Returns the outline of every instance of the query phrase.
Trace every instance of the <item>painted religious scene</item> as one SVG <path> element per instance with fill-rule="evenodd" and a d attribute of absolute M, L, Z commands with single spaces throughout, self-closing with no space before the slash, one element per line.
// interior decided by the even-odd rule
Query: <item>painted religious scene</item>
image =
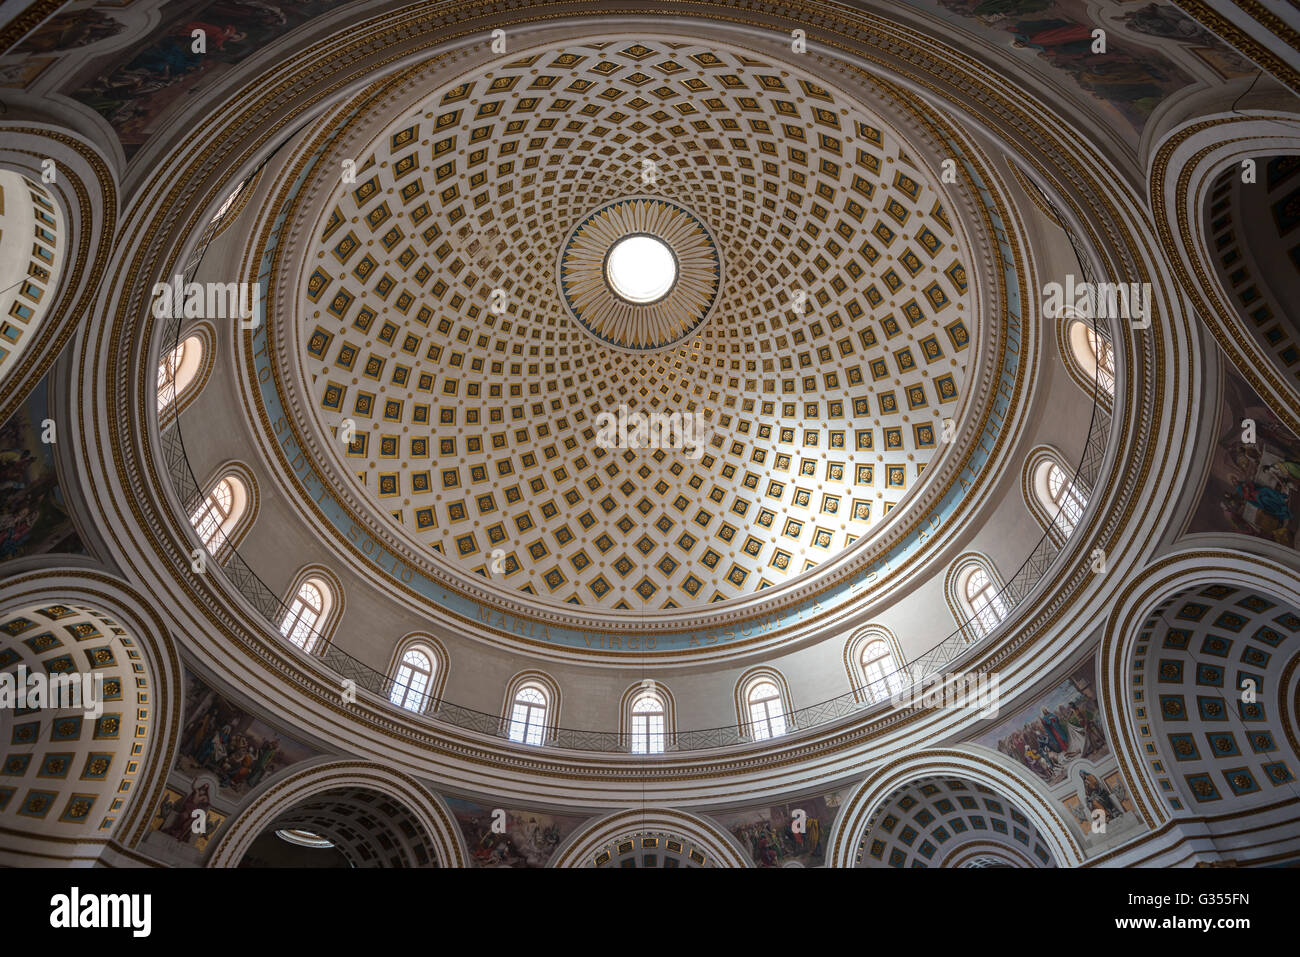
<path fill-rule="evenodd" d="M 1089 3 L 1085 0 L 930 0 L 946 14 L 959 16 L 963 29 L 975 29 L 991 41 L 1033 57 L 1030 65 L 1039 71 L 1045 64 L 1092 96 L 1111 114 L 1139 134 L 1160 103 L 1197 80 L 1196 72 L 1223 79 L 1255 73 L 1248 62 L 1170 2 L 1124 3 L 1107 0 Z M 1106 30 L 1106 56 L 1094 52 L 1095 29 Z"/>
<path fill-rule="evenodd" d="M 1090 853 L 1121 843 L 1135 831 L 1144 827 L 1125 785 L 1102 720 L 1097 695 L 1095 663 L 1090 658 L 1045 695 L 1001 721 L 974 739 L 973 743 L 996 750 L 1033 774 L 1044 786 L 1087 843 Z"/>
<path fill-rule="evenodd" d="M 211 807 L 211 783 L 197 779 L 189 788 L 166 787 L 163 798 L 151 824 L 151 829 L 179 844 L 189 846 L 201 856 L 227 816 Z M 203 812 L 203 827 L 200 831 L 195 825 L 196 812 Z"/>
<path fill-rule="evenodd" d="M 327 0 L 287 3 L 263 2 L 259 0 L 222 0 L 199 4 L 178 0 L 163 7 L 161 21 L 151 35 L 117 53 L 86 76 L 68 95 L 100 114 L 115 130 L 129 159 L 150 136 L 159 121 L 184 104 L 184 98 L 214 83 L 240 62 L 312 18 L 341 5 Z M 38 50 L 45 46 L 88 41 L 79 36 L 64 37 L 65 28 L 51 27 L 51 32 L 32 38 Z M 196 52 L 193 37 L 195 30 L 204 30 L 205 50 Z M 112 29 L 106 23 L 97 29 Z"/>
<path fill-rule="evenodd" d="M 1077 759 L 1097 759 L 1109 753 L 1101 721 L 1093 678 L 1093 665 L 1089 663 L 1080 668 L 1033 707 L 1022 711 L 979 739 L 979 743 L 996 749 L 1030 770 L 1046 784 L 1055 785 L 1067 779 L 1070 764 Z"/>
<path fill-rule="evenodd" d="M 447 803 L 463 833 L 472 866 L 494 868 L 544 868 L 555 849 L 585 819 L 577 816 L 556 815 L 544 812 L 506 808 L 493 808 L 454 798 L 447 798 Z"/>
<path fill-rule="evenodd" d="M 47 382 L 41 382 L 25 402 L 0 429 L 0 561 L 32 555 L 55 553 L 86 554 L 63 499 L 51 444 L 41 440 L 45 422 L 50 418 L 47 397 Z"/>
<path fill-rule="evenodd" d="M 1271 540 L 1292 549 L 1300 548 L 1300 440 L 1273 415 L 1252 388 L 1225 363 L 1224 385 L 1209 473 L 1202 496 L 1188 527 L 1187 532 L 1233 532 Z M 1254 422 L 1254 443 L 1244 440 L 1250 437 L 1242 424 L 1246 419 Z"/>
<path fill-rule="evenodd" d="M 792 866 L 815 867 L 822 866 L 825 860 L 826 844 L 843 796 L 842 792 L 837 791 L 785 804 L 712 814 L 749 853 L 756 867 L 775 867 Z"/>
<path fill-rule="evenodd" d="M 187 708 L 176 768 L 187 775 L 205 771 L 214 776 L 216 789 L 226 800 L 238 799 L 284 769 L 316 754 L 314 750 L 282 734 L 230 702 L 193 675 L 189 675 L 187 685 Z"/>

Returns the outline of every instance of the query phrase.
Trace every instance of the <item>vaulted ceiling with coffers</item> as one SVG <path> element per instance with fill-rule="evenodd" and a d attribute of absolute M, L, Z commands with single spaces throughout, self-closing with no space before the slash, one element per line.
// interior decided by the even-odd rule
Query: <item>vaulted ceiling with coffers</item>
<path fill-rule="evenodd" d="M 723 46 L 627 39 L 528 53 L 442 87 L 387 127 L 328 203 L 302 280 L 298 336 L 318 424 L 335 454 L 374 508 L 420 546 L 480 575 L 549 601 L 625 609 L 686 607 L 750 594 L 812 568 L 871 532 L 914 487 L 955 426 L 975 323 L 968 252 L 935 179 L 891 128 L 860 104 L 783 64 Z M 562 255 L 595 214 L 633 195 L 658 198 L 677 211 L 677 225 L 717 242 L 714 261 L 697 237 L 679 260 L 703 292 L 641 326 L 667 333 L 598 335 L 566 295 Z M 680 448 L 603 448 L 596 440 L 600 414 L 703 413 L 705 448 L 693 459 Z"/>
<path fill-rule="evenodd" d="M 874 815 L 859 846 L 855 862 L 861 867 L 928 868 L 942 866 L 990 866 L 1033 867 L 1056 867 L 1056 863 L 1031 820 L 1014 804 L 984 784 L 959 778 L 938 776 L 914 780 L 896 791 Z"/>
<path fill-rule="evenodd" d="M 98 713 L 84 697 L 77 706 L 55 707 L 69 703 L 47 700 L 39 707 L 15 707 L 0 744 L 0 828 L 20 824 L 69 837 L 103 836 L 111 833 L 139 775 L 152 723 L 152 691 L 137 641 L 114 619 L 89 606 L 58 603 L 14 611 L 0 620 L 0 668 L 26 682 L 24 675 L 60 676 L 77 680 L 80 694 L 85 695 L 84 675 L 101 682 L 91 692 L 99 701 Z"/>
<path fill-rule="evenodd" d="M 1229 797 L 1260 804 L 1295 792 L 1298 764 L 1294 729 L 1285 716 L 1285 670 L 1300 643 L 1300 613 L 1277 599 L 1251 590 L 1217 584 L 1173 596 L 1153 609 L 1137 639 L 1130 677 L 1138 727 L 1150 766 L 1165 799 L 1173 809 L 1220 806 Z"/>

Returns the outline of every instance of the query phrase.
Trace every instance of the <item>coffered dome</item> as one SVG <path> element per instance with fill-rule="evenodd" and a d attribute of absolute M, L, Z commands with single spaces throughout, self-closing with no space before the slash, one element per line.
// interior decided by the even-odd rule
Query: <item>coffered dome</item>
<path fill-rule="evenodd" d="M 419 548 L 505 586 L 553 601 L 625 609 L 668 609 L 744 596 L 813 568 L 873 531 L 912 489 L 954 429 L 976 320 L 964 239 L 934 178 L 900 136 L 863 104 L 787 65 L 728 47 L 648 39 L 639 43 L 593 42 L 540 51 L 452 80 L 393 121 L 356 162 L 355 182 L 339 184 L 324 211 L 302 281 L 298 324 L 302 366 L 323 442 L 372 508 Z M 640 276 L 648 295 L 622 293 L 612 269 L 651 270 L 658 255 L 663 276 Z M 699 443 L 680 435 L 699 424 Z M 619 244 L 643 238 L 641 253 Z"/>

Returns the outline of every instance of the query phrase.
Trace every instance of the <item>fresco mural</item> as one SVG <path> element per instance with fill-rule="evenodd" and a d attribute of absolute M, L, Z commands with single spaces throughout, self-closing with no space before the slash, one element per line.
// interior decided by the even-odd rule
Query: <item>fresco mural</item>
<path fill-rule="evenodd" d="M 228 800 L 237 800 L 283 769 L 317 754 L 315 750 L 277 731 L 224 698 L 194 675 L 187 677 L 186 713 L 177 760 L 177 769 L 184 774 L 206 772 L 214 776 L 216 793 Z"/>
<path fill-rule="evenodd" d="M 544 868 L 555 848 L 586 818 L 510 808 L 492 808 L 456 798 L 446 798 L 447 802 L 463 833 L 472 865 L 477 867 L 500 868 Z"/>
<path fill-rule="evenodd" d="M 1080 767 L 1077 775 L 1079 788 L 1076 792 L 1065 795 L 1062 801 L 1078 823 L 1085 828 L 1090 827 L 1093 815 L 1100 811 L 1109 823 L 1133 812 L 1134 806 L 1128 796 L 1118 768 L 1103 777 Z"/>
<path fill-rule="evenodd" d="M 1027 768 L 1048 785 L 1054 785 L 1066 780 L 1069 767 L 1077 758 L 1094 759 L 1108 754 L 1108 748 L 1100 717 L 1093 680 L 1093 668 L 1089 661 L 1040 700 L 1034 707 L 1020 712 L 978 739 L 978 743 L 994 748 Z"/>
<path fill-rule="evenodd" d="M 1032 53 L 1039 66 L 1045 61 L 1105 107 L 1108 114 L 1120 118 L 1138 135 L 1160 101 L 1195 81 L 1195 76 L 1167 54 L 1186 48 L 1186 54 L 1207 65 L 1220 79 L 1256 73 L 1249 63 L 1171 4 L 1151 1 L 1142 6 L 1110 0 L 1090 4 L 1087 0 L 930 0 L 920 6 L 935 6 L 965 28 L 1010 49 Z M 1105 55 L 1094 54 L 1092 31 L 1100 26 L 1108 31 Z M 1123 34 L 1125 30 L 1152 38 L 1145 44 Z"/>
<path fill-rule="evenodd" d="M 1160 102 L 1195 81 L 1198 70 L 1223 79 L 1255 73 L 1250 64 L 1171 3 L 1070 0 L 912 0 L 914 5 L 1010 51 L 1037 66 L 1045 62 L 1100 104 L 1108 117 L 1119 119 L 1137 135 Z M 115 130 L 129 159 L 145 143 L 163 117 L 173 114 L 188 96 L 209 86 L 252 54 L 315 17 L 344 5 L 327 0 L 172 0 L 162 7 L 160 22 L 146 38 L 93 59 L 61 91 L 98 112 Z M 123 26 L 108 12 L 94 8 L 58 15 L 25 40 L 16 52 L 32 55 L 87 47 L 117 34 Z M 1093 55 L 1091 33 L 1099 21 L 1108 31 L 1107 54 Z M 193 52 L 193 30 L 204 29 L 207 41 L 206 53 Z"/>
<path fill-rule="evenodd" d="M 25 88 L 35 81 L 45 70 L 56 62 L 57 57 L 28 57 L 0 65 L 0 87 L 19 89 Z"/>
<path fill-rule="evenodd" d="M 1087 856 L 1126 842 L 1135 832 L 1145 827 L 1127 791 L 1117 759 L 1108 740 L 1098 702 L 1095 664 L 1090 657 L 1057 685 L 1031 703 L 1002 719 L 971 740 L 974 744 L 1000 752 L 1037 777 L 1067 819 L 1075 824 Z"/>
<path fill-rule="evenodd" d="M 320 753 L 264 723 L 224 697 L 194 674 L 186 673 L 186 711 L 176 761 L 142 846 L 151 857 L 176 865 L 198 866 L 225 822 L 233 816 L 249 793 L 279 772 Z"/>
<path fill-rule="evenodd" d="M 49 418 L 46 379 L 34 389 L 26 402 L 0 429 L 0 561 L 33 555 L 52 553 L 86 554 L 62 496 L 51 445 L 42 441 L 43 422 Z"/>
<path fill-rule="evenodd" d="M 100 10 L 93 8 L 58 14 L 40 25 L 37 29 L 23 39 L 13 51 L 19 53 L 53 53 L 83 47 L 120 34 L 125 28 L 125 24 Z"/>
<path fill-rule="evenodd" d="M 710 815 L 726 828 L 749 853 L 756 867 L 772 867 L 793 866 L 816 867 L 824 865 L 827 840 L 845 792 L 837 791 L 785 804 L 753 808 Z M 802 831 L 795 826 L 796 820 L 803 820 Z"/>
<path fill-rule="evenodd" d="M 186 96 L 210 85 L 247 57 L 314 17 L 342 5 L 332 0 L 278 3 L 261 0 L 220 0 L 197 4 L 189 0 L 175 0 L 163 7 L 161 23 L 149 36 L 97 64 L 66 94 L 95 110 L 114 128 L 129 159 L 147 141 L 160 117 L 174 113 Z M 193 31 L 200 29 L 206 34 L 206 50 L 202 53 L 193 52 Z M 55 34 L 37 43 L 59 43 L 68 41 Z"/>
<path fill-rule="evenodd" d="M 210 797 L 210 783 L 196 779 L 187 793 L 170 786 L 165 789 L 164 796 L 151 824 L 151 831 L 156 831 L 182 845 L 189 845 L 199 852 L 203 852 L 227 816 L 212 809 Z M 194 811 L 204 811 L 206 828 L 196 829 Z"/>
<path fill-rule="evenodd" d="M 1202 495 L 1186 532 L 1233 532 L 1268 539 L 1293 549 L 1300 548 L 1300 440 L 1277 419 L 1251 387 L 1225 361 L 1223 394 L 1217 422 L 1212 462 Z M 1243 442 L 1243 421 L 1249 419 L 1255 422 L 1255 443 Z"/>

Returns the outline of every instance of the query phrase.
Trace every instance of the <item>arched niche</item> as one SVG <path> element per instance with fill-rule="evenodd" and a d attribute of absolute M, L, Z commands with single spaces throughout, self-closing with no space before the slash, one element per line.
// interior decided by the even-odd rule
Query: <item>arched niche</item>
<path fill-rule="evenodd" d="M 991 759 L 966 745 L 958 749 L 924 751 L 883 766 L 868 776 L 843 805 L 829 842 L 828 867 L 915 866 L 954 866 L 958 852 L 994 845 L 1002 849 L 1003 856 L 1028 867 L 1075 866 L 1083 861 L 1084 849 L 1066 821 L 1065 813 L 1033 782 L 1007 762 Z M 905 826 L 914 829 L 912 846 L 903 839 Z M 995 817 L 1008 828 L 1005 835 L 991 823 Z M 930 853 L 922 853 L 922 834 L 930 844 Z M 980 829 L 970 818 L 981 818 L 987 826 Z M 1016 827 L 1024 834 L 1024 841 L 1015 834 Z"/>
<path fill-rule="evenodd" d="M 1133 797 L 1156 826 L 1173 822 L 1179 828 L 1165 841 L 1170 861 L 1259 858 L 1290 859 L 1296 855 L 1295 777 L 1299 750 L 1295 716 L 1300 660 L 1300 593 L 1293 570 L 1270 558 L 1203 546 L 1184 549 L 1160 559 L 1134 582 L 1107 623 L 1102 648 L 1101 695 Z M 1244 830 L 1252 835 L 1247 847 L 1230 851 Z M 1252 681 L 1254 702 L 1242 693 L 1245 677 Z"/>
<path fill-rule="evenodd" d="M 632 809 L 612 813 L 577 831 L 556 851 L 548 865 L 555 867 L 669 866 L 663 863 L 667 859 L 677 860 L 677 866 L 742 868 L 750 866 L 746 856 L 723 830 L 704 818 L 676 809 Z M 655 857 L 655 863 L 649 864 L 646 857 Z"/>
<path fill-rule="evenodd" d="M 1289 364 L 1279 365 L 1261 331 L 1276 326 L 1271 319 L 1257 323 L 1250 313 L 1264 303 L 1264 296 L 1243 303 L 1240 292 L 1252 286 L 1249 282 L 1234 283 L 1230 277 L 1238 264 L 1229 263 L 1227 285 L 1220 278 L 1224 268 L 1217 244 L 1232 234 L 1234 241 L 1241 238 L 1235 224 L 1222 222 L 1226 210 L 1216 206 L 1238 189 L 1232 185 L 1217 194 L 1215 189 L 1242 178 L 1244 161 L 1255 161 L 1255 188 L 1267 191 L 1267 169 L 1260 169 L 1259 158 L 1300 154 L 1300 128 L 1295 115 L 1273 110 L 1248 110 L 1202 117 L 1169 131 L 1156 149 L 1152 160 L 1149 189 L 1156 225 L 1178 281 L 1191 298 L 1196 311 L 1231 362 L 1292 430 L 1300 433 L 1300 383 Z M 1254 230 L 1269 228 L 1256 223 Z"/>
<path fill-rule="evenodd" d="M 7 675 L 1 694 L 10 695 L 24 677 L 28 690 L 42 689 L 39 702 L 29 695 L 0 707 L 0 835 L 0 860 L 9 864 L 136 860 L 133 849 L 143 836 L 150 806 L 160 792 L 172 755 L 171 720 L 179 706 L 178 663 L 163 625 L 128 588 L 94 571 L 52 569 L 16 577 L 0 584 L 0 673 Z"/>
<path fill-rule="evenodd" d="M 400 772 L 358 761 L 332 761 L 312 766 L 262 789 L 238 814 L 211 851 L 208 867 L 241 867 L 252 847 L 278 830 L 301 830 L 327 839 L 356 867 L 421 866 L 466 867 L 464 844 L 453 819 L 443 802 L 419 782 Z M 374 826 L 363 825 L 362 818 L 374 820 Z"/>
<path fill-rule="evenodd" d="M 39 303 L 39 314 L 23 325 L 28 331 L 17 340 L 23 347 L 0 366 L 0 422 L 6 421 L 29 392 L 50 370 L 52 364 L 76 331 L 77 323 L 98 306 L 97 292 L 113 249 L 112 237 L 116 225 L 119 199 L 116 179 L 104 157 L 95 147 L 67 129 L 36 120 L 16 120 L 0 123 L 0 169 L 11 184 L 15 177 L 35 186 L 53 208 L 57 237 L 53 246 L 30 232 L 23 248 L 30 255 L 38 242 L 54 252 L 55 265 Z M 32 215 L 46 210 L 29 201 Z M 8 315 L 10 301 L 4 301 L 4 315 Z"/>

